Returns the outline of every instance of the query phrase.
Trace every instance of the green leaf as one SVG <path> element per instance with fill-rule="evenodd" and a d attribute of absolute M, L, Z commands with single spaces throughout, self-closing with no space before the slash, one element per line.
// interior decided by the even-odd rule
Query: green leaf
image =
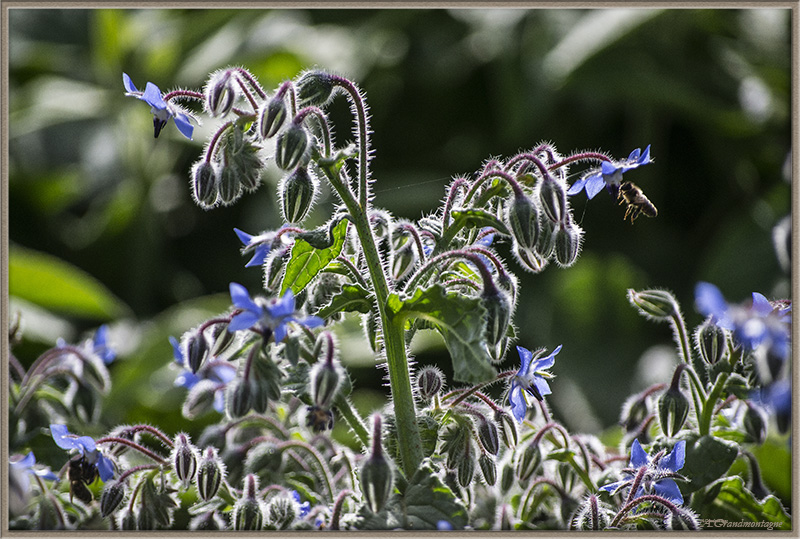
<path fill-rule="evenodd" d="M 54 312 L 94 320 L 109 320 L 125 316 L 130 310 L 128 306 L 91 275 L 64 261 L 51 255 L 18 247 L 11 247 L 9 255 L 9 265 L 8 269 L 9 295 L 18 297 Z"/>
<path fill-rule="evenodd" d="M 406 515 L 407 519 L 405 529 L 436 529 L 439 521 L 444 520 L 450 523 L 454 529 L 463 529 L 468 522 L 466 509 L 455 497 L 452 491 L 434 474 L 434 470 L 429 460 L 426 459 L 412 477 L 405 494 Z"/>
<path fill-rule="evenodd" d="M 281 296 L 290 288 L 295 295 L 303 290 L 308 283 L 333 260 L 339 255 L 342 249 L 347 231 L 348 221 L 342 219 L 328 230 L 328 237 L 326 242 L 322 241 L 320 237 L 308 235 L 306 239 L 299 237 L 295 240 L 290 259 L 287 265 L 281 287 Z"/>
<path fill-rule="evenodd" d="M 703 496 L 698 496 L 693 500 L 692 507 L 702 519 L 703 527 L 710 530 L 723 530 L 727 532 L 733 530 L 756 530 L 769 529 L 792 530 L 791 518 L 787 513 L 778 499 L 772 495 L 767 496 L 762 500 L 758 500 L 746 487 L 743 479 L 739 476 L 732 476 L 720 479 L 711 484 Z M 750 523 L 757 524 L 758 527 L 747 525 Z M 773 526 L 764 526 L 770 522 Z"/>
<path fill-rule="evenodd" d="M 373 306 L 370 297 L 370 293 L 359 285 L 346 284 L 342 286 L 341 291 L 333 295 L 330 302 L 321 308 L 317 313 L 318 316 L 325 318 L 339 312 L 357 312 L 365 314 L 370 312 Z"/>
<path fill-rule="evenodd" d="M 443 336 L 453 364 L 454 380 L 474 384 L 485 382 L 494 378 L 497 373 L 491 365 L 492 359 L 484 339 L 485 327 L 485 310 L 479 298 L 468 297 L 453 292 L 449 292 L 442 286 L 437 284 L 427 289 L 416 289 L 414 295 L 404 301 L 397 294 L 390 294 L 387 303 L 390 311 L 401 320 L 420 318 L 431 322 Z"/>
<path fill-rule="evenodd" d="M 738 455 L 738 448 L 737 444 L 709 435 L 700 436 L 693 432 L 685 436 L 686 444 L 685 465 L 677 471 L 691 480 L 687 483 L 682 482 L 681 489 L 684 493 L 691 493 L 711 483 L 726 474 Z"/>
<path fill-rule="evenodd" d="M 763 481 L 780 496 L 786 500 L 790 500 L 792 495 L 792 450 L 786 439 L 767 439 L 763 444 L 752 447 L 751 451 L 758 461 Z"/>
<path fill-rule="evenodd" d="M 486 210 L 473 208 L 450 211 L 453 218 L 453 222 L 450 226 L 459 229 L 466 227 L 473 227 L 477 228 L 490 227 L 494 228 L 500 233 L 506 235 L 511 235 L 504 223 L 494 215 Z"/>

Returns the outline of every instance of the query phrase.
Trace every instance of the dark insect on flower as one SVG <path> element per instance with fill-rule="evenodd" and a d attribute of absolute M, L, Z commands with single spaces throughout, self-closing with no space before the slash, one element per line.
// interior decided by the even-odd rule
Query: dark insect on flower
<path fill-rule="evenodd" d="M 630 215 L 632 224 L 637 217 L 641 214 L 651 217 L 656 217 L 658 212 L 655 206 L 644 194 L 640 188 L 631 182 L 627 181 L 621 184 L 619 188 L 618 200 L 620 205 L 624 203 L 628 205 L 623 221 Z"/>
<path fill-rule="evenodd" d="M 75 497 L 87 504 L 92 503 L 93 497 L 87 486 L 94 482 L 99 475 L 98 468 L 93 464 L 89 463 L 85 455 L 82 454 L 70 459 L 67 474 L 69 482 L 70 502 Z"/>
<path fill-rule="evenodd" d="M 316 432 L 320 432 L 332 429 L 334 424 L 334 417 L 332 411 L 315 406 L 311 406 L 307 408 L 308 413 L 306 421 L 306 425 L 312 428 Z"/>

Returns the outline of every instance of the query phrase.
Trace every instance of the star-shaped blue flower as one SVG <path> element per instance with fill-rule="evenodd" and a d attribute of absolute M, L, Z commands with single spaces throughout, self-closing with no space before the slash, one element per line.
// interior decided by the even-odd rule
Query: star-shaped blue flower
<path fill-rule="evenodd" d="M 552 353 L 541 359 L 537 358 L 544 350 L 539 351 L 535 357 L 531 351 L 519 346 L 517 348 L 521 361 L 521 366 L 511 383 L 509 394 L 509 400 L 514 417 L 521 423 L 524 418 L 529 404 L 526 393 L 541 401 L 544 396 L 552 393 L 545 377 L 552 376 L 545 371 L 554 365 L 555 357 L 563 346 L 559 345 Z"/>
<path fill-rule="evenodd" d="M 233 304 L 242 311 L 233 317 L 228 327 L 228 331 L 232 332 L 250 328 L 256 326 L 262 329 L 266 328 L 272 331 L 276 342 L 281 342 L 288 333 L 288 324 L 293 322 L 309 328 L 320 327 L 324 322 L 321 317 L 313 316 L 299 318 L 295 317 L 295 298 L 291 289 L 287 290 L 283 297 L 265 301 L 261 297 L 255 302 L 250 296 L 246 288 L 238 283 L 230 283 L 230 292 Z"/>
<path fill-rule="evenodd" d="M 650 152 L 650 145 L 648 145 L 642 153 L 639 148 L 633 150 L 626 160 L 616 163 L 608 161 L 603 161 L 601 165 L 600 171 L 586 176 L 578 180 L 571 186 L 567 192 L 568 195 L 574 195 L 585 189 L 588 198 L 592 200 L 606 185 L 610 189 L 616 189 L 622 182 L 622 175 L 626 172 L 647 164 L 651 163 Z M 612 195 L 617 196 L 615 191 Z"/>
<path fill-rule="evenodd" d="M 271 250 L 272 241 L 263 235 L 255 236 L 249 234 L 239 229 L 235 228 L 233 229 L 244 246 L 243 253 L 253 250 L 253 255 L 251 259 L 244 267 L 263 266 Z"/>
<path fill-rule="evenodd" d="M 40 466 L 36 466 L 36 460 L 33 452 L 31 451 L 24 457 L 18 460 L 13 460 L 9 459 L 9 465 L 12 467 L 25 472 L 31 475 L 37 476 L 43 479 L 52 480 L 57 480 L 57 476 L 51 471 L 49 467 Z"/>
<path fill-rule="evenodd" d="M 63 449 L 70 450 L 76 450 L 85 457 L 87 462 L 94 465 L 98 470 L 101 480 L 105 482 L 113 477 L 114 473 L 114 465 L 110 460 L 102 455 L 101 451 L 96 448 L 95 440 L 88 436 L 78 436 L 70 433 L 65 425 L 55 424 L 51 424 L 50 427 L 51 436 L 56 444 Z"/>
<path fill-rule="evenodd" d="M 180 342 L 170 335 L 169 339 L 172 346 L 175 362 L 183 369 L 174 381 L 174 385 L 190 390 L 201 381 L 209 380 L 217 385 L 214 395 L 214 409 L 220 413 L 224 413 L 225 407 L 225 389 L 228 383 L 235 377 L 236 370 L 235 366 L 229 363 L 217 361 L 205 362 L 198 372 L 194 373 L 188 368 Z"/>
<path fill-rule="evenodd" d="M 290 492 L 293 499 L 297 502 L 299 511 L 298 518 L 304 518 L 310 511 L 310 502 L 308 501 L 300 503 L 300 496 L 298 492 L 292 489 Z"/>
<path fill-rule="evenodd" d="M 144 101 L 151 106 L 151 112 L 154 117 L 154 136 L 157 138 L 170 119 L 173 118 L 178 129 L 187 139 L 192 139 L 193 127 L 190 121 L 190 117 L 183 109 L 176 105 L 165 101 L 161 91 L 156 85 L 151 82 L 147 82 L 144 92 L 139 91 L 133 83 L 130 77 L 125 73 L 123 73 L 123 82 L 127 96 L 132 96 Z"/>
<path fill-rule="evenodd" d="M 600 488 L 600 489 L 614 494 L 620 489 L 631 484 L 639 470 L 643 467 L 648 468 L 641 485 L 637 488 L 636 497 L 641 496 L 648 492 L 652 492 L 678 505 L 683 505 L 683 498 L 679 488 L 672 477 L 680 477 L 677 473 L 685 464 L 685 441 L 681 440 L 675 444 L 671 452 L 658 458 L 652 458 L 644 451 L 637 438 L 633 443 L 631 448 L 630 467 L 625 470 L 627 476 L 624 480 L 611 483 Z"/>

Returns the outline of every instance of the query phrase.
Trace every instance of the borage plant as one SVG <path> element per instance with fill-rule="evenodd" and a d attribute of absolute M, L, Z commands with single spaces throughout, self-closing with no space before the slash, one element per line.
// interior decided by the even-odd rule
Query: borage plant
<path fill-rule="evenodd" d="M 672 324 L 681 361 L 670 384 L 658 384 L 629 399 L 623 410 L 620 455 L 591 435 L 573 434 L 551 416 L 546 400 L 557 354 L 569 355 L 569 345 L 508 351 L 519 339 L 513 320 L 519 293 L 517 278 L 495 248 L 507 241 L 519 268 L 537 274 L 552 262 L 564 269 L 575 264 L 585 235 L 574 217 L 568 200 L 583 191 L 591 199 L 604 190 L 626 207 L 625 217 L 656 216 L 656 207 L 623 175 L 651 161 L 649 145 L 618 161 L 595 150 L 562 155 L 548 142 L 503 160 L 491 158 L 474 175 L 455 177 L 447 187 L 439 209 L 414 222 L 373 206 L 369 115 L 363 91 L 346 78 L 319 70 L 308 71 L 268 93 L 246 69 L 235 67 L 213 72 L 203 91 L 177 90 L 164 94 L 150 81 L 142 92 L 123 74 L 124 89 L 151 106 L 156 138 L 171 120 L 190 139 L 197 116 L 177 101 L 197 101 L 219 124 L 191 171 L 191 196 L 203 210 L 235 203 L 243 194 L 257 189 L 270 158 L 284 174 L 277 188 L 285 225 L 256 235 L 235 229 L 248 265 L 262 268 L 263 285 L 258 291 L 230 283 L 231 308 L 172 339 L 179 385 L 188 389 L 182 412 L 189 420 L 208 412 L 223 416 L 194 442 L 184 432 L 170 436 L 149 425 L 120 426 L 98 440 L 70 434 L 65 424 L 50 422 L 50 432 L 57 446 L 77 452 L 57 476 L 69 483 L 69 502 L 56 476 L 27 458 L 17 481 L 37 479 L 38 508 L 16 519 L 19 527 L 91 527 L 95 504 L 87 486 L 103 481 L 98 513 L 112 529 L 172 528 L 176 509 L 187 506 L 192 529 L 512 529 L 701 528 L 703 520 L 741 515 L 790 527 L 788 512 L 761 482 L 757 462 L 745 447 L 763 442 L 770 412 L 786 430 L 790 302 L 770 302 L 759 294 L 752 306 L 728 304 L 711 284 L 698 286 L 698 310 L 709 318 L 690 336 L 676 299 L 664 290 L 629 291 L 629 299 L 647 318 Z M 342 362 L 333 327 L 345 316 L 359 316 L 377 365 L 386 369 L 392 400 L 382 411 L 363 419 L 350 400 L 353 384 Z M 16 377 L 14 414 L 30 413 L 37 388 L 58 375 L 79 384 L 76 368 L 97 373 L 93 396 L 109 384 L 102 360 L 109 352 L 95 340 L 81 347 L 59 346 Z M 434 330 L 442 336 L 452 363 L 452 381 L 434 366 L 417 368 L 409 354 L 411 338 L 420 330 Z M 326 108 L 340 96 L 349 102 L 353 119 L 353 144 L 338 144 Z M 338 201 L 325 225 L 307 231 L 302 225 L 320 193 L 322 181 L 328 183 Z M 340 420 L 352 430 L 355 449 L 330 439 L 329 430 Z M 737 461 L 751 471 L 747 483 L 733 471 Z M 71 423 L 74 411 L 67 405 L 58 416 Z"/>

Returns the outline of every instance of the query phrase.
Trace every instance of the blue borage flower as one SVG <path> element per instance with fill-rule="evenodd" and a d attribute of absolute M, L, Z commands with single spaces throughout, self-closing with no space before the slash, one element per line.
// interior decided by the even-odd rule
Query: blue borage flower
<path fill-rule="evenodd" d="M 208 380 L 218 385 L 214 393 L 214 409 L 221 414 L 225 412 L 225 389 L 228 383 L 235 378 L 236 372 L 235 366 L 226 362 L 205 362 L 198 372 L 194 373 L 188 368 L 181 344 L 176 338 L 170 336 L 169 340 L 173 348 L 173 353 L 176 364 L 183 369 L 174 381 L 174 385 L 190 390 L 201 381 Z"/>
<path fill-rule="evenodd" d="M 791 321 L 791 304 L 778 302 L 774 304 L 761 294 L 756 292 L 752 293 L 752 301 L 750 305 L 729 304 L 716 286 L 706 282 L 699 282 L 695 289 L 695 301 L 698 312 L 712 318 L 712 322 L 719 327 L 731 331 L 735 343 L 751 352 L 763 344 L 773 356 L 782 359 L 787 359 L 791 351 L 790 327 Z"/>
<path fill-rule="evenodd" d="M 163 98 L 162 92 L 156 85 L 151 82 L 147 82 L 144 92 L 139 91 L 133 83 L 130 77 L 125 73 L 123 73 L 123 83 L 126 90 L 125 95 L 135 97 L 144 101 L 151 106 L 151 112 L 154 117 L 154 136 L 157 138 L 170 119 L 173 118 L 178 129 L 186 138 L 192 139 L 193 129 L 191 122 L 192 118 L 187 111 L 175 104 L 166 102 Z"/>
<path fill-rule="evenodd" d="M 89 354 L 99 357 L 105 365 L 111 364 L 116 358 L 116 352 L 108 345 L 108 326 L 104 324 L 97 329 L 91 341 L 87 340 L 80 347 Z M 62 338 L 57 338 L 56 345 L 57 348 L 63 348 L 67 346 L 66 341 Z"/>
<path fill-rule="evenodd" d="M 27 474 L 37 476 L 43 479 L 52 480 L 58 480 L 57 476 L 46 466 L 36 465 L 36 461 L 34 453 L 31 451 L 26 456 L 16 460 L 9 459 L 9 465 L 18 470 L 25 472 Z"/>
<path fill-rule="evenodd" d="M 77 450 L 86 460 L 90 464 L 96 467 L 103 482 L 106 482 L 114 476 L 114 466 L 110 459 L 104 457 L 101 451 L 97 449 L 94 439 L 88 436 L 78 436 L 70 433 L 65 425 L 57 424 L 50 424 L 50 432 L 54 441 L 60 448 L 68 450 Z"/>
<path fill-rule="evenodd" d="M 651 492 L 668 500 L 677 505 L 683 505 L 683 497 L 673 477 L 681 478 L 677 472 L 685 465 L 685 440 L 677 441 L 670 453 L 664 455 L 663 451 L 651 458 L 644 450 L 636 438 L 631 446 L 630 467 L 623 470 L 626 475 L 625 479 L 600 487 L 601 490 L 614 494 L 621 489 L 630 485 L 642 467 L 648 468 L 636 493 L 636 498 Z"/>
<path fill-rule="evenodd" d="M 521 366 L 511 383 L 509 394 L 509 400 L 514 417 L 521 423 L 525 415 L 529 404 L 526 394 L 532 396 L 541 401 L 544 396 L 552 393 L 546 379 L 552 376 L 546 370 L 553 366 L 556 356 L 560 351 L 563 345 L 559 345 L 552 353 L 543 358 L 538 359 L 545 349 L 538 350 L 535 355 L 530 351 L 517 345 L 517 350 L 521 360 Z"/>
<path fill-rule="evenodd" d="M 293 322 L 309 328 L 320 327 L 324 322 L 322 318 L 315 316 L 300 318 L 295 317 L 295 298 L 291 289 L 287 290 L 282 298 L 275 298 L 267 301 L 262 298 L 252 299 L 245 287 L 237 283 L 230 283 L 230 292 L 233 305 L 243 311 L 233 317 L 228 327 L 230 332 L 256 327 L 260 329 L 268 329 L 272 331 L 276 342 L 282 342 L 288 333 L 288 324 Z"/>
<path fill-rule="evenodd" d="M 611 192 L 613 189 L 612 195 L 616 197 L 616 190 L 621 183 L 623 174 L 640 166 L 648 164 L 652 161 L 650 157 L 650 145 L 648 145 L 642 153 L 639 148 L 633 150 L 626 160 L 617 163 L 608 161 L 603 161 L 599 171 L 588 175 L 578 180 L 566 191 L 569 196 L 577 194 L 585 189 L 588 198 L 591 199 L 599 193 L 605 185 Z"/>
<path fill-rule="evenodd" d="M 308 501 L 301 503 L 300 500 L 300 496 L 298 492 L 292 489 L 290 492 L 293 499 L 297 502 L 299 511 L 298 518 L 304 518 L 310 511 L 310 502 Z"/>

